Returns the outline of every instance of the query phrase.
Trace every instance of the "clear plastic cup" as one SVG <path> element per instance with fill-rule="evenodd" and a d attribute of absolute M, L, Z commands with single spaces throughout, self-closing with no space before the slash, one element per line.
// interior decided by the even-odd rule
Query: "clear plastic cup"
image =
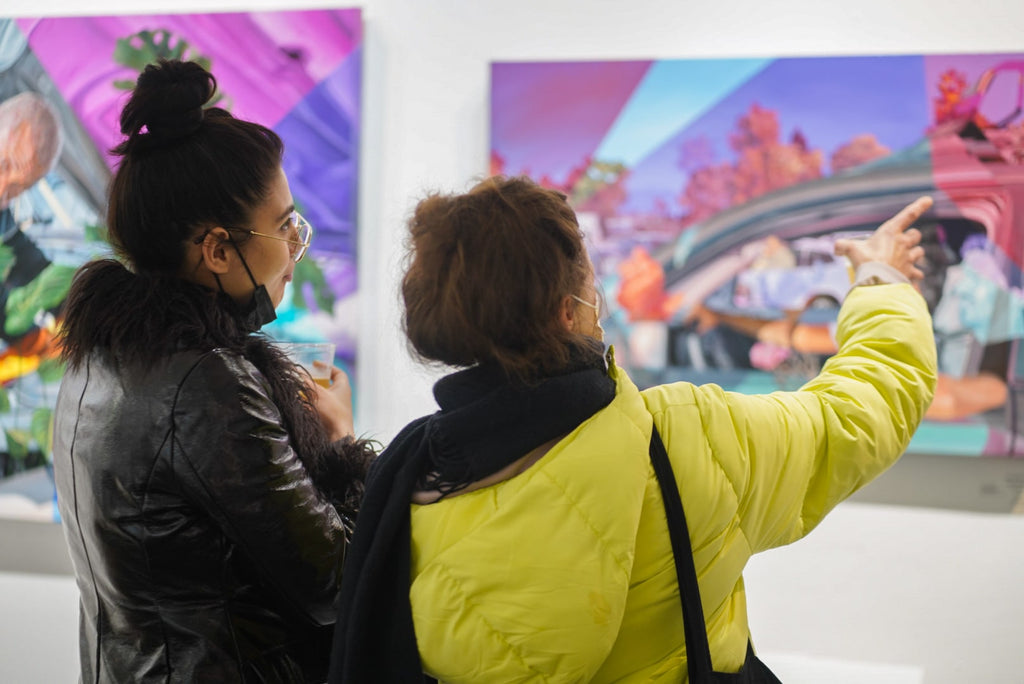
<path fill-rule="evenodd" d="M 335 344 L 328 342 L 286 342 L 277 344 L 292 361 L 306 370 L 317 384 L 326 387 L 330 387 L 330 372 L 334 363 L 335 349 Z M 315 364 L 318 360 L 322 364 Z"/>

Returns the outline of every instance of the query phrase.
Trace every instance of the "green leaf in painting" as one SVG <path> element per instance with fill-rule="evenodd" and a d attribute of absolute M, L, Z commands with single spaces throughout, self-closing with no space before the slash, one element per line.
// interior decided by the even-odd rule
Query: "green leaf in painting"
<path fill-rule="evenodd" d="M 293 274 L 293 292 L 292 301 L 293 305 L 299 308 L 309 308 L 305 295 L 306 285 L 308 284 L 313 296 L 314 301 L 317 308 L 328 313 L 332 313 L 336 297 L 328 284 L 322 270 L 315 260 L 307 257 L 297 264 Z"/>
<path fill-rule="evenodd" d="M 7 317 L 4 328 L 7 335 L 14 337 L 25 334 L 34 324 L 36 313 L 56 308 L 67 296 L 75 270 L 72 266 L 57 264 L 50 264 L 33 280 L 23 287 L 14 288 L 10 293 L 7 302 Z"/>
<path fill-rule="evenodd" d="M 7 449 L 13 459 L 17 461 L 24 461 L 28 454 L 31 437 L 30 432 L 20 429 L 5 429 L 4 432 L 7 443 Z"/>
<path fill-rule="evenodd" d="M 84 228 L 84 236 L 86 241 L 91 242 L 109 242 L 108 237 L 108 232 L 105 226 L 97 224 L 87 224 Z M 134 87 L 134 82 L 131 86 Z"/>
<path fill-rule="evenodd" d="M 35 441 L 44 456 L 49 459 L 52 450 L 53 432 L 53 410 L 48 407 L 39 407 L 33 412 L 30 429 L 31 436 Z"/>
<path fill-rule="evenodd" d="M 42 382 L 46 383 L 59 381 L 63 376 L 66 368 L 64 363 L 58 358 L 43 358 L 40 362 L 37 372 Z"/>

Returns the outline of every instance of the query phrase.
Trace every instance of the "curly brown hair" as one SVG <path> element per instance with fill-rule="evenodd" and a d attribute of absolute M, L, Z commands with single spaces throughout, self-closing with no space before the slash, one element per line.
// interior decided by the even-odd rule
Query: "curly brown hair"
<path fill-rule="evenodd" d="M 407 269 L 401 285 L 405 305 L 404 330 L 417 356 L 460 368 L 496 361 L 510 378 L 528 381 L 554 373 L 566 366 L 574 350 L 593 349 L 593 340 L 565 328 L 558 316 L 564 297 L 581 292 L 592 270 L 578 222 L 563 193 L 541 187 L 526 177 L 489 177 L 464 194 L 433 194 L 420 202 L 408 224 Z"/>

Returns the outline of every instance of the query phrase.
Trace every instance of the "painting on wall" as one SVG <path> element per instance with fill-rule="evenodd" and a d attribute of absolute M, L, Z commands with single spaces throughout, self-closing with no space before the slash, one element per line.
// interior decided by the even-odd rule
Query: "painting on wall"
<path fill-rule="evenodd" d="M 315 228 L 310 253 L 298 265 L 275 322 L 264 329 L 277 340 L 334 341 L 338 362 L 353 377 L 356 346 L 355 317 L 357 291 L 356 210 L 360 116 L 362 24 L 359 9 L 302 11 L 0 19 L 0 418 L 0 517 L 54 520 L 52 476 L 49 471 L 53 407 L 63 370 L 54 341 L 73 272 L 87 260 L 112 253 L 104 237 L 105 195 L 115 161 L 108 151 L 119 142 L 118 115 L 143 67 L 161 57 L 195 60 L 210 69 L 219 83 L 216 105 L 273 129 L 285 142 L 284 166 L 297 207 Z"/>
<path fill-rule="evenodd" d="M 836 238 L 864 235 L 911 200 L 926 193 L 935 197 L 935 208 L 919 223 L 925 248 L 923 292 L 932 313 L 941 369 L 936 399 L 909 448 L 914 453 L 965 456 L 1024 456 L 1024 294 L 1021 271 L 1024 258 L 1024 54 L 951 55 L 534 63 L 493 63 L 491 74 L 491 173 L 528 176 L 566 194 L 580 218 L 607 306 L 606 339 L 615 345 L 619 362 L 644 386 L 680 380 L 717 383 L 732 391 L 761 392 L 800 387 L 835 350 L 834 332 L 839 307 L 850 287 L 850 265 L 832 253 Z"/>

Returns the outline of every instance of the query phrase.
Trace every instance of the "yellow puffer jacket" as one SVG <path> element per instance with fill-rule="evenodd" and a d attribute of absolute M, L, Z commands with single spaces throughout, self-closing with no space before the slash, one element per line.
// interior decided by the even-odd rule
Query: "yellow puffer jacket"
<path fill-rule="evenodd" d="M 686 680 L 686 654 L 676 577 L 660 492 L 647 456 L 653 418 L 668 450 L 686 511 L 714 667 L 735 672 L 743 662 L 748 631 L 742 571 L 752 553 L 792 542 L 809 532 L 835 505 L 890 466 L 904 450 L 932 398 L 937 372 L 930 318 L 922 299 L 908 284 L 855 287 L 842 308 L 838 329 L 840 352 L 830 359 L 820 376 L 796 392 L 751 396 L 726 392 L 717 387 L 675 383 L 640 392 L 621 369 L 608 364 L 618 392 L 612 403 L 570 433 L 529 469 L 512 479 L 429 505 L 412 506 L 412 606 L 418 644 L 425 669 L 443 682 L 677 682 Z"/>

